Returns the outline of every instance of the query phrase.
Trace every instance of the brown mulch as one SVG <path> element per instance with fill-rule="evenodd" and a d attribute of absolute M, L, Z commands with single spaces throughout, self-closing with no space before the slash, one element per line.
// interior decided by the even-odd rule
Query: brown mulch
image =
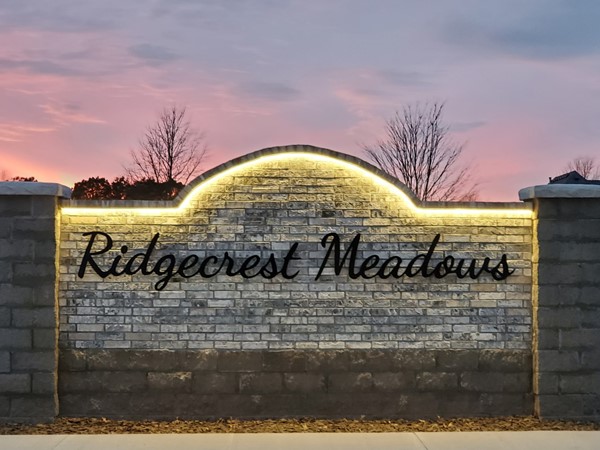
<path fill-rule="evenodd" d="M 185 420 L 163 421 L 139 421 L 115 420 L 100 418 L 59 418 L 54 423 L 35 425 L 11 424 L 0 424 L 0 435 L 31 434 L 113 434 L 188 433 L 274 433 L 315 432 L 385 432 L 504 431 L 570 430 L 577 431 L 600 430 L 600 423 L 550 420 L 542 420 L 529 416 L 517 417 L 485 418 L 467 418 L 424 420 L 357 420 L 341 419 L 335 420 L 313 419 L 244 420 L 224 419 L 213 421 Z"/>

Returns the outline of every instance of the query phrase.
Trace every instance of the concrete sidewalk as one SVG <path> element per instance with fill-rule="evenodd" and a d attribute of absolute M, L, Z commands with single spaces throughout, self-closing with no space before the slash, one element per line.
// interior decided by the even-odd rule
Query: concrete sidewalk
<path fill-rule="evenodd" d="M 427 433 L 280 433 L 248 434 L 155 434 L 151 435 L 137 434 L 107 435 L 46 435 L 0 436 L 0 449 L 5 450 L 77 450 L 143 450 L 173 449 L 180 450 L 196 449 L 207 450 L 259 450 L 274 449 L 297 450 L 315 449 L 338 450 L 389 450 L 393 449 L 412 450 L 563 450 L 600 450 L 600 431 L 532 431 L 530 432 L 449 432 Z"/>

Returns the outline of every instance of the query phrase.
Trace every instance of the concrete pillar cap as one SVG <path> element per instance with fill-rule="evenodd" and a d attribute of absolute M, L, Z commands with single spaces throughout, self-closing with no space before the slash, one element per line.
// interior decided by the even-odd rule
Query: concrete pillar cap
<path fill-rule="evenodd" d="M 71 189 L 63 185 L 55 183 L 35 182 L 27 182 L 12 181 L 8 182 L 0 182 L 0 196 L 51 196 L 65 198 L 71 198 Z"/>
<path fill-rule="evenodd" d="M 520 200 L 525 201 L 532 200 L 536 198 L 600 198 L 600 185 L 572 184 L 556 184 L 552 185 L 542 185 L 527 187 L 520 190 L 519 195 Z"/>

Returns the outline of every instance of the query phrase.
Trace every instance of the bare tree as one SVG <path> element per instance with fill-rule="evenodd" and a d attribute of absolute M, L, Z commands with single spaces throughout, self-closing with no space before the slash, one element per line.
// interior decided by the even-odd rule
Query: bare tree
<path fill-rule="evenodd" d="M 191 128 L 190 124 L 186 117 L 186 108 L 172 106 L 163 110 L 155 124 L 148 127 L 144 135 L 139 142 L 139 148 L 131 152 L 134 167 L 128 168 L 128 175 L 133 181 L 144 180 L 151 180 L 157 183 L 164 183 L 176 181 L 185 184 L 194 176 L 197 175 L 203 161 L 207 155 L 207 148 L 204 142 L 204 135 Z"/>
<path fill-rule="evenodd" d="M 600 165 L 596 164 L 595 158 L 587 156 L 575 157 L 571 162 L 569 162 L 565 169 L 567 172 L 576 171 L 586 179 L 591 180 L 600 179 Z"/>
<path fill-rule="evenodd" d="M 459 165 L 459 160 L 465 144 L 455 144 L 449 136 L 449 127 L 445 126 L 442 121 L 444 104 L 434 103 L 430 105 L 408 105 L 386 122 L 386 136 L 373 146 L 363 146 L 363 150 L 374 163 L 385 172 L 399 179 L 422 201 L 475 201 L 478 195 L 477 184 L 472 181 L 470 167 Z"/>

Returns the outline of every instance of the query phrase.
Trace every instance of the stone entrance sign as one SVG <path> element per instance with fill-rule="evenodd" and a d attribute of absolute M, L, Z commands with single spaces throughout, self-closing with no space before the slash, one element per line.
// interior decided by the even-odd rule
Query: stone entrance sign
<path fill-rule="evenodd" d="M 307 146 L 266 149 L 226 163 L 191 182 L 174 202 L 56 200 L 64 192 L 16 194 L 0 190 L 8 231 L 0 236 L 7 248 L 32 249 L 0 260 L 10 276 L 2 286 L 10 295 L 11 320 L 1 331 L 9 338 L 0 353 L 8 361 L 0 382 L 5 382 L 5 410 L 0 415 L 12 419 L 39 420 L 57 415 L 128 417 L 281 417 L 285 416 L 412 417 L 532 414 L 535 403 L 541 415 L 563 415 L 552 403 L 571 382 L 567 374 L 556 375 L 546 361 L 552 336 L 580 336 L 563 330 L 563 315 L 536 307 L 554 265 L 540 244 L 546 240 L 536 196 L 531 203 L 419 203 L 400 183 L 355 157 Z M 38 274 L 37 249 L 49 249 L 48 268 L 36 291 L 45 286 L 50 296 L 43 313 L 35 302 L 18 296 Z M 45 234 L 24 233 L 20 224 L 35 223 L 41 213 L 49 214 Z M 580 417 L 598 414 L 592 402 L 579 397 L 581 409 L 575 405 L 567 415 Z M 559 358 L 578 356 L 577 367 L 590 368 L 590 351 L 580 353 L 568 347 Z M 25 403 L 46 397 L 47 409 L 30 411 Z M 40 376 L 49 379 L 44 393 L 35 390 Z M 37 362 L 43 351 L 50 360 L 43 368 Z M 17 343 L 19 333 L 30 337 L 26 346 Z M 563 267 L 554 277 L 568 276 L 570 268 Z M 594 328 L 589 320 L 571 327 Z M 52 339 L 41 344 L 42 331 Z M 35 205 L 49 205 L 42 213 Z"/>

